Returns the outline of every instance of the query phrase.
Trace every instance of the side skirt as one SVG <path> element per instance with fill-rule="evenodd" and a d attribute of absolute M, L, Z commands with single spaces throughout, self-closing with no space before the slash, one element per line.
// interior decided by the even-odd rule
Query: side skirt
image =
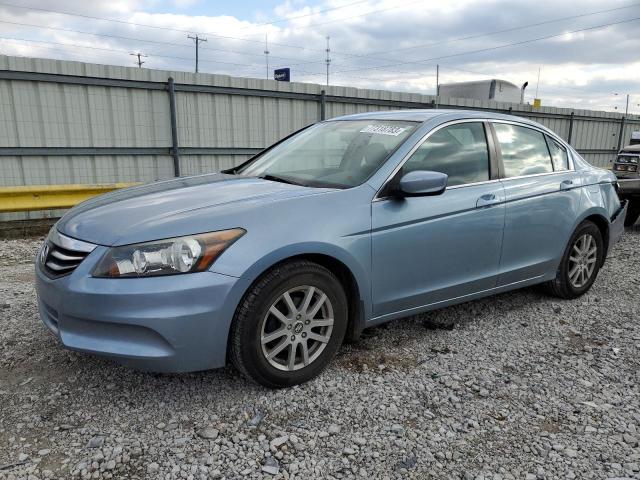
<path fill-rule="evenodd" d="M 546 282 L 555 278 L 556 271 L 551 272 L 551 273 L 516 282 L 458 297 L 410 309 L 400 311 L 372 318 L 366 322 L 366 327 L 370 327 L 384 323 L 388 321 L 442 308 L 493 295 L 534 285 Z"/>

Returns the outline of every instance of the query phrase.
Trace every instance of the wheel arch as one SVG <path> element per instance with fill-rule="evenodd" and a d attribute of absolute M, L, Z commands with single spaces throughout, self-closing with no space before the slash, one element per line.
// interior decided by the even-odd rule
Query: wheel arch
<path fill-rule="evenodd" d="M 604 263 L 608 250 L 610 238 L 610 221 L 607 216 L 607 211 L 603 208 L 594 208 L 596 209 L 591 209 L 584 214 L 575 225 L 573 231 L 584 221 L 590 221 L 597 226 L 601 234 L 603 241 L 603 248 L 604 252 L 602 258 L 602 262 L 601 267 Z"/>
<path fill-rule="evenodd" d="M 347 297 L 348 303 L 348 323 L 345 338 L 346 341 L 353 341 L 357 340 L 364 326 L 365 322 L 364 301 L 360 292 L 359 284 L 350 268 L 340 260 L 332 256 L 322 253 L 303 253 L 286 258 L 266 269 L 263 274 L 278 264 L 298 260 L 306 260 L 320 265 L 332 272 L 339 280 Z"/>
<path fill-rule="evenodd" d="M 368 278 L 365 274 L 365 268 L 348 252 L 334 245 L 314 243 L 310 244 L 304 244 L 286 247 L 273 252 L 263 257 L 246 269 L 241 278 L 242 291 L 236 296 L 238 300 L 232 311 L 234 317 L 245 296 L 257 282 L 270 270 L 280 264 L 297 260 L 307 260 L 318 264 L 328 269 L 338 278 L 343 287 L 348 300 L 348 312 L 349 316 L 345 341 L 355 341 L 364 327 L 367 319 L 370 314 L 370 288 Z M 229 339 L 227 339 L 227 356 L 229 345 Z"/>

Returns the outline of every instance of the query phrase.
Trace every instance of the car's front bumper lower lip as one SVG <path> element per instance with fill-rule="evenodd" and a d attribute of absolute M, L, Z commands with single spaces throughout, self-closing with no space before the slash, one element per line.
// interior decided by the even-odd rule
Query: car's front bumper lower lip
<path fill-rule="evenodd" d="M 64 346 L 70 349 L 106 356 L 138 369 L 168 372 L 193 371 L 225 366 L 227 335 L 234 308 L 234 287 L 239 282 L 237 278 L 210 272 L 161 277 L 116 279 L 92 278 L 88 271 L 91 261 L 83 262 L 71 275 L 55 279 L 48 278 L 41 270 L 40 263 L 36 263 L 36 283 L 39 310 L 42 321 Z M 96 257 L 100 252 L 93 252 L 86 260 Z"/>

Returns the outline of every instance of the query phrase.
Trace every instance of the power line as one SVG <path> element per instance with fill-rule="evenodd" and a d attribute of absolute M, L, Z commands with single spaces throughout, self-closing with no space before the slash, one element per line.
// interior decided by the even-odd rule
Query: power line
<path fill-rule="evenodd" d="M 392 52 L 445 44 L 518 30 L 551 23 L 629 8 L 640 4 L 635 3 L 630 5 L 554 19 L 518 27 L 453 39 L 408 47 L 382 52 L 374 52 L 367 54 L 357 54 L 346 52 L 333 51 L 334 55 L 340 55 L 359 58 L 374 58 L 381 54 Z M 142 27 L 180 32 L 191 33 L 190 31 L 167 27 L 138 23 L 117 19 L 113 19 L 50 9 L 23 6 L 1 1 L 1 5 L 17 8 L 65 15 Z M 315 15 L 365 2 L 365 0 L 302 15 L 246 27 L 244 29 L 282 22 Z M 420 2 L 412 2 L 412 3 L 376 10 L 353 16 L 307 25 L 301 28 L 305 28 L 336 22 L 402 7 Z M 262 43 L 261 40 L 255 40 L 237 37 L 221 35 L 214 33 L 206 33 L 213 37 L 255 43 Z M 272 45 L 309 51 L 322 52 L 323 50 L 310 48 L 297 45 L 271 42 Z M 315 61 L 303 61 L 290 66 L 295 66 L 304 64 L 325 63 L 321 60 Z M 243 55 L 257 55 L 251 53 L 217 49 Z M 161 42 L 164 44 L 184 47 L 184 45 Z M 20 25 L 47 28 L 39 25 L 22 24 Z M 139 41 L 155 43 L 161 43 L 140 39 L 132 39 Z M 381 61 L 395 61 L 390 59 L 376 58 Z M 111 36 L 115 38 L 131 39 L 123 36 Z M 284 60 L 299 60 L 285 57 L 279 57 Z M 91 32 L 75 32 L 97 35 Z M 17 22 L 5 22 L 19 25 Z M 208 49 L 215 50 L 212 48 L 201 47 Z M 104 37 L 109 35 L 100 34 Z"/>
<path fill-rule="evenodd" d="M 40 48 L 60 52 L 65 55 L 71 53 L 64 50 L 57 49 L 49 45 L 57 45 L 67 47 L 73 47 L 98 51 L 104 51 L 120 53 L 129 53 L 125 50 L 113 49 L 73 44 L 54 42 L 36 40 L 17 38 L 0 37 L 0 42 L 22 42 L 39 43 L 45 45 L 39 45 L 35 48 Z M 545 92 L 562 96 L 566 96 L 567 92 L 558 91 L 557 89 L 570 90 L 573 94 L 577 93 L 575 86 L 551 85 L 551 88 L 544 87 Z M 200 60 L 205 63 L 220 63 L 236 67 L 256 69 L 260 66 L 256 64 L 239 64 L 227 62 Z M 184 60 L 188 61 L 192 58 L 163 55 L 149 55 L 155 57 Z M 577 98 L 588 96 L 595 96 L 602 92 L 591 92 L 585 91 L 580 93 Z M 324 76 L 324 73 L 311 72 L 300 70 L 298 71 L 304 75 L 319 76 Z M 447 67 L 449 68 L 475 74 L 483 75 L 477 72 L 472 72 L 452 67 Z M 354 78 L 361 80 L 377 80 L 374 78 L 366 78 L 359 76 Z M 16 55 L 20 57 L 25 55 Z"/>
<path fill-rule="evenodd" d="M 452 43 L 472 39 L 520 30 L 553 23 L 605 13 L 631 8 L 640 5 L 640 2 L 615 8 L 584 13 L 571 16 L 563 17 L 521 26 L 489 32 L 451 39 L 449 40 L 439 41 L 405 47 L 397 49 L 360 54 L 353 54 L 341 52 L 336 52 L 336 54 L 345 55 L 362 58 L 370 58 L 381 61 L 394 61 L 396 60 L 379 56 L 391 53 L 419 48 L 423 48 Z M 291 65 L 292 66 L 306 64 L 321 63 L 321 61 L 306 61 Z M 336 65 L 346 65 L 344 63 Z"/>
<path fill-rule="evenodd" d="M 53 13 L 90 19 L 104 21 L 113 22 L 126 25 L 178 32 L 191 34 L 193 30 L 186 30 L 132 22 L 123 20 L 106 18 L 69 12 L 18 5 L 0 1 L 0 5 L 16 8 Z M 262 40 L 257 40 L 218 34 L 214 32 L 200 32 L 211 37 L 253 43 L 257 43 L 261 44 Z M 324 51 L 320 49 L 312 49 L 304 46 L 272 42 L 272 45 L 311 51 Z M 334 9 L 343 8 L 358 3 L 362 3 L 368 0 L 362 0 L 340 7 L 335 7 Z M 284 19 L 273 22 L 267 22 L 257 26 L 263 26 L 271 23 L 275 23 L 281 21 L 286 21 Z M 320 12 L 309 14 L 305 16 L 315 15 Z M 254 25 L 242 29 L 254 28 Z M 295 18 L 301 18 L 306 15 L 302 15 Z M 326 9 L 322 12 L 328 11 L 333 9 Z M 4 22 L 7 23 L 12 23 L 19 24 L 14 22 Z"/>
<path fill-rule="evenodd" d="M 451 39 L 447 40 L 432 42 L 384 51 L 372 52 L 365 56 L 376 56 L 391 53 L 419 48 L 429 47 L 446 44 L 500 34 L 544 25 L 579 18 L 631 8 L 640 5 L 640 1 L 625 6 L 585 13 L 570 16 L 562 17 L 530 24 L 489 32 Z"/>
<path fill-rule="evenodd" d="M 0 23 L 6 23 L 24 26 L 31 26 L 37 28 L 50 29 L 68 32 L 85 34 L 110 38 L 116 38 L 155 44 L 162 45 L 176 46 L 184 48 L 186 45 L 127 37 L 118 35 L 98 34 L 63 28 L 4 21 L 0 20 Z M 487 49 L 481 49 L 477 51 L 465 52 L 428 59 L 398 63 L 391 65 L 395 67 L 400 64 L 421 64 L 429 61 L 463 55 L 500 48 L 504 48 L 508 46 L 535 41 L 565 34 L 566 33 L 535 39 L 494 47 Z M 341 73 L 343 77 L 350 78 L 343 73 L 351 71 L 359 71 L 371 69 L 379 69 L 383 70 L 389 67 L 389 65 L 382 65 L 376 67 L 351 69 L 347 70 L 339 70 L 334 73 Z M 247 65 L 230 62 L 216 61 L 204 61 L 207 63 L 213 63 L 240 66 Z M 425 76 L 433 76 L 423 74 L 419 72 L 402 71 L 394 68 L 394 72 Z M 158 57 L 187 60 L 183 57 L 164 55 L 154 55 Z M 577 30 L 567 33 L 574 33 L 579 31 L 586 30 L 608 26 L 609 24 Z M 310 72 L 299 69 L 300 72 L 309 75 L 323 75 L 317 72 Z M 233 53 L 243 54 L 256 56 L 256 54 L 250 54 L 242 52 L 230 51 Z M 224 49 L 215 49 L 207 48 L 207 50 L 228 51 Z M 274 57 L 273 58 L 287 59 L 287 57 Z M 362 79 L 361 75 L 353 78 Z M 78 45 L 65 44 L 71 46 L 78 46 Z M 291 65 L 300 65 L 305 62 Z M 29 41 L 26 38 L 21 41 Z M 85 45 L 79 47 L 87 48 Z M 613 22 L 616 23 L 625 23 L 623 22 Z M 477 72 L 469 72 L 477 74 Z"/>
<path fill-rule="evenodd" d="M 134 38 L 119 35 L 101 34 L 90 32 L 86 32 L 70 29 L 22 23 L 16 22 L 0 21 L 0 22 L 10 24 L 63 31 L 111 38 L 115 38 L 169 46 L 174 46 L 186 49 L 187 45 L 168 42 L 161 42 L 153 40 Z M 577 17 L 581 17 L 626 8 L 637 5 L 637 4 L 606 10 L 581 14 L 570 17 L 564 17 L 560 19 L 551 20 L 514 28 L 467 37 L 462 37 L 462 39 L 480 37 L 478 36 L 490 35 L 506 31 L 512 31 L 546 23 L 550 23 Z M 254 53 L 244 52 L 226 49 L 219 49 L 215 48 L 199 47 L 205 50 L 220 51 L 238 54 L 241 55 L 256 56 L 260 54 Z M 344 70 L 339 70 L 335 73 L 344 73 L 350 71 L 359 71 L 371 69 L 379 69 L 383 70 L 389 67 L 387 64 L 368 68 L 362 67 L 356 69 Z M 341 54 L 357 57 L 371 57 L 377 54 L 351 54 L 345 52 Z M 321 63 L 326 63 L 326 59 L 323 61 L 313 61 L 290 64 L 290 66 L 294 66 L 306 64 Z M 422 64 L 432 59 L 403 62 L 401 64 Z M 464 52 L 448 56 L 436 57 L 434 59 L 446 58 L 449 57 L 463 55 L 477 52 L 473 51 L 471 52 Z M 423 75 L 418 72 L 411 72 L 394 69 L 395 72 L 419 75 Z M 279 57 L 271 56 L 275 59 L 290 60 L 299 60 L 289 57 Z M 462 40 L 460 39 L 453 39 L 453 40 L 442 42 L 435 42 L 432 44 L 440 44 Z M 503 48 L 512 44 L 505 45 L 491 48 L 489 49 Z M 231 64 L 231 62 L 213 62 L 211 63 Z M 306 72 L 311 75 L 320 75 L 315 72 Z M 13 5 L 2 2 L 0 2 L 0 5 Z M 298 47 L 307 50 L 312 50 L 305 47 Z M 397 63 L 393 63 L 393 67 L 400 65 Z M 534 39 L 525 42 L 536 41 L 539 39 Z M 35 9 L 40 10 L 51 11 L 45 9 Z M 91 18 L 103 19 L 99 17 L 93 17 Z M 413 46 L 408 48 L 417 48 L 417 46 Z M 479 74 L 476 72 L 468 72 L 470 73 Z M 164 27 L 157 27 L 159 28 L 168 29 Z M 338 51 L 333 53 L 340 54 Z M 65 12 L 65 14 L 74 15 Z M 176 59 L 181 57 L 172 57 Z M 381 57 L 379 60 L 384 61 Z M 168 55 L 164 57 L 170 58 Z M 520 41 L 515 44 L 520 44 Z M 52 10 L 55 13 L 59 13 Z M 298 70 L 302 72 L 303 70 Z"/>
<path fill-rule="evenodd" d="M 46 12 L 91 19 L 118 23 L 133 26 L 187 33 L 192 33 L 192 30 L 186 30 L 132 22 L 123 20 L 100 17 L 55 10 L 18 5 L 0 1 L 0 5 L 23 9 Z M 324 22 L 306 25 L 298 28 L 291 28 L 291 30 L 306 29 L 312 26 L 317 26 L 369 15 L 380 12 L 408 6 L 416 3 L 420 3 L 424 0 L 418 0 L 416 1 L 392 7 L 367 12 L 353 16 L 336 19 Z M 252 28 L 259 26 L 310 16 L 368 1 L 369 0 L 363 0 L 357 2 L 316 12 L 287 19 L 282 19 L 277 21 L 254 25 L 242 29 Z M 247 38 L 222 35 L 212 32 L 204 32 L 202 33 L 212 37 L 230 40 L 254 43 L 262 43 L 262 41 Z M 324 50 L 283 43 L 270 42 L 272 45 L 315 52 L 324 52 Z M 363 57 L 367 55 L 344 52 L 333 52 L 338 55 L 356 57 Z M 301 62 L 304 63 L 319 63 L 317 62 Z"/>
<path fill-rule="evenodd" d="M 4 20 L 0 20 L 0 23 L 37 28 L 89 35 L 100 37 L 110 38 L 148 43 L 166 46 L 185 48 L 190 45 L 169 42 L 131 37 L 119 35 L 101 33 L 97 33 L 66 28 L 57 27 L 17 22 L 13 22 Z M 261 54 L 233 50 L 208 47 L 199 47 L 203 50 L 219 51 L 241 55 L 254 56 L 258 56 Z M 274 58 L 285 60 L 298 60 L 300 59 L 289 57 L 281 57 L 271 56 Z"/>
<path fill-rule="evenodd" d="M 526 25 L 469 36 L 456 38 L 448 40 L 434 42 L 391 50 L 375 52 L 367 54 L 358 55 L 359 57 L 370 58 L 381 61 L 395 61 L 395 59 L 380 57 L 381 55 L 418 48 L 425 48 L 472 39 L 525 29 L 572 19 L 595 15 L 629 8 L 640 5 L 640 3 L 636 3 L 630 5 L 592 12 L 585 13 L 572 16 L 564 17 Z M 311 61 L 309 62 L 302 62 L 297 65 L 303 64 L 320 63 L 319 61 Z M 347 65 L 343 63 L 337 65 Z"/>
<path fill-rule="evenodd" d="M 286 22 L 299 19 L 322 14 L 327 12 L 346 8 L 358 4 L 364 3 L 368 3 L 369 0 L 358 0 L 358 1 L 343 5 L 326 9 L 320 10 L 316 12 L 312 12 L 308 14 L 304 14 L 292 17 L 284 18 L 278 20 L 267 22 L 260 23 L 249 27 L 245 27 L 244 29 L 268 25 L 272 25 L 278 23 Z"/>
<path fill-rule="evenodd" d="M 469 70 L 451 66 L 446 64 L 440 64 L 442 68 L 444 65 L 445 69 L 447 69 L 461 72 L 480 76 L 489 77 L 493 77 L 493 75 L 491 75 L 484 73 Z"/>
<path fill-rule="evenodd" d="M 19 38 L 0 37 L 0 40 L 14 42 L 19 42 L 40 43 L 50 45 L 54 45 L 77 48 L 118 53 L 129 53 L 129 50 L 82 45 L 48 41 Z M 238 67 L 258 67 L 258 64 L 237 63 L 213 60 L 204 60 L 200 59 L 200 63 L 211 63 L 227 65 Z M 174 59 L 179 60 L 192 61 L 193 59 L 188 57 L 174 56 L 158 54 L 152 54 L 146 56 L 161 58 Z M 48 48 L 46 47 L 40 46 L 39 48 Z"/>
<path fill-rule="evenodd" d="M 189 45 L 153 40 L 143 39 L 118 35 L 91 32 L 65 28 L 24 23 L 22 22 L 13 22 L 0 19 L 0 23 L 51 30 L 88 35 L 99 37 L 112 38 L 122 40 L 134 41 L 164 46 L 173 46 L 185 48 Z M 204 47 L 198 47 L 203 50 L 219 51 L 238 54 L 240 55 L 257 56 L 261 55 L 257 53 L 250 53 L 224 49 Z M 287 60 L 292 59 L 289 57 L 280 57 L 271 55 L 271 59 Z M 289 65 L 294 66 L 315 63 L 317 62 L 301 62 Z M 399 73 L 414 74 L 419 74 L 416 72 L 412 72 L 397 70 L 395 71 Z M 168 58 L 176 58 L 185 59 L 185 57 L 173 57 L 165 55 L 153 55 Z M 324 74 L 315 72 L 304 72 L 312 75 L 326 75 Z M 233 64 L 229 62 L 214 62 L 212 63 Z M 325 58 L 321 63 L 327 63 Z M 298 69 L 298 71 L 303 72 L 303 70 Z M 350 77 L 342 75 L 348 79 Z M 322 52 L 326 52 L 325 48 Z M 352 77 L 355 78 L 362 78 L 360 77 Z"/>
<path fill-rule="evenodd" d="M 392 7 L 382 8 L 363 13 L 359 13 L 358 15 L 352 15 L 348 17 L 344 17 L 336 18 L 322 22 L 317 22 L 311 23 L 302 27 L 292 27 L 291 30 L 299 30 L 303 28 L 318 27 L 323 25 L 327 25 L 331 23 L 335 23 L 342 22 L 346 20 L 350 20 L 353 18 L 365 17 L 371 15 L 375 13 L 386 12 L 390 10 L 395 10 L 399 8 L 403 8 L 418 3 L 424 3 L 424 0 L 417 0 L 412 2 L 404 2 L 400 5 L 396 5 Z"/>
<path fill-rule="evenodd" d="M 56 45 L 60 46 L 85 49 L 98 51 L 120 53 L 130 53 L 126 50 L 83 45 L 30 39 L 22 38 L 18 38 L 0 37 L 0 41 L 5 41 L 17 43 L 22 42 L 36 43 L 48 45 Z M 260 64 L 252 63 L 238 63 L 215 60 L 199 59 L 199 63 L 208 63 L 226 65 L 235 67 L 256 69 L 264 67 Z M 162 58 L 176 60 L 192 61 L 193 58 L 150 53 L 147 57 Z M 312 72 L 305 70 L 299 69 L 296 71 L 306 76 L 320 76 L 324 77 L 326 73 L 316 72 Z M 345 78 L 362 79 L 362 76 L 356 76 L 344 75 Z M 36 48 L 54 49 L 53 48 L 40 45 Z M 373 78 L 368 79 L 375 81 L 381 79 Z M 62 50 L 55 49 L 57 52 Z"/>
<path fill-rule="evenodd" d="M 175 46 L 183 48 L 189 47 L 188 45 L 129 37 L 119 35 L 101 34 L 65 28 L 53 27 L 0 20 L 0 23 L 8 23 L 14 25 L 26 26 L 38 28 L 55 30 L 67 32 L 84 34 L 101 37 L 121 39 L 155 44 L 165 46 Z M 200 46 L 199 49 L 205 50 L 229 52 L 244 55 L 255 56 L 262 55 L 255 53 L 240 52 L 232 50 L 204 47 Z M 394 73 L 402 73 L 408 75 L 414 75 L 424 77 L 428 76 L 433 78 L 434 74 L 425 73 L 417 71 L 413 71 L 394 69 Z M 221 61 L 203 60 L 199 58 L 199 62 L 238 66 L 244 66 L 245 64 Z M 188 60 L 192 59 L 185 57 L 157 54 L 152 54 L 152 56 L 171 59 Z M 318 72 L 310 72 L 305 70 L 297 69 L 301 73 L 315 76 L 326 75 Z M 59 45 L 83 48 L 93 48 L 82 45 L 57 43 Z M 299 63 L 289 64 L 289 66 L 295 66 L 320 62 L 301 62 Z M 362 76 L 350 76 L 342 74 L 342 78 L 347 78 L 362 79 Z M 270 55 L 272 59 L 286 60 L 290 57 L 281 57 Z M 17 40 L 36 42 L 36 40 L 22 39 Z M 102 49 L 108 51 L 120 51 L 113 49 Z M 326 63 L 326 59 L 321 62 Z M 337 71 L 341 73 L 346 71 Z"/>
<path fill-rule="evenodd" d="M 522 45 L 558 37 L 586 31 L 593 30 L 619 24 L 629 23 L 635 21 L 640 20 L 640 17 L 633 17 L 635 18 L 603 24 L 545 36 L 525 40 L 501 45 L 451 54 L 434 57 L 425 59 L 399 62 L 380 66 L 365 67 L 336 71 L 333 73 L 338 73 L 378 69 L 386 69 L 397 66 L 415 64 L 420 64 L 437 60 L 491 51 L 514 46 Z"/>
<path fill-rule="evenodd" d="M 0 2 L 0 5 L 21 9 L 73 16 L 89 19 L 113 22 L 134 26 L 140 26 L 150 28 L 174 31 L 184 33 L 189 33 L 191 31 L 153 25 L 136 23 L 124 20 L 107 18 L 65 11 L 48 9 L 21 5 L 14 4 L 6 2 Z M 343 5 L 329 8 L 313 12 L 292 17 L 283 18 L 273 21 L 260 23 L 247 27 L 240 28 L 245 29 L 274 24 L 322 14 L 327 12 L 346 8 L 354 5 L 368 2 L 370 0 L 358 0 L 358 1 Z M 204 34 L 213 35 L 215 33 L 199 32 Z"/>

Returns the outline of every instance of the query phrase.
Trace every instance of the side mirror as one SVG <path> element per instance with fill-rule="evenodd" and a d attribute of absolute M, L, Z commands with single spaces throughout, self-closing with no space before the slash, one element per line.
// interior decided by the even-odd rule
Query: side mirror
<path fill-rule="evenodd" d="M 441 195 L 446 190 L 448 179 L 448 175 L 440 172 L 416 170 L 405 174 L 401 178 L 398 185 L 397 194 L 404 197 L 429 196 Z"/>

